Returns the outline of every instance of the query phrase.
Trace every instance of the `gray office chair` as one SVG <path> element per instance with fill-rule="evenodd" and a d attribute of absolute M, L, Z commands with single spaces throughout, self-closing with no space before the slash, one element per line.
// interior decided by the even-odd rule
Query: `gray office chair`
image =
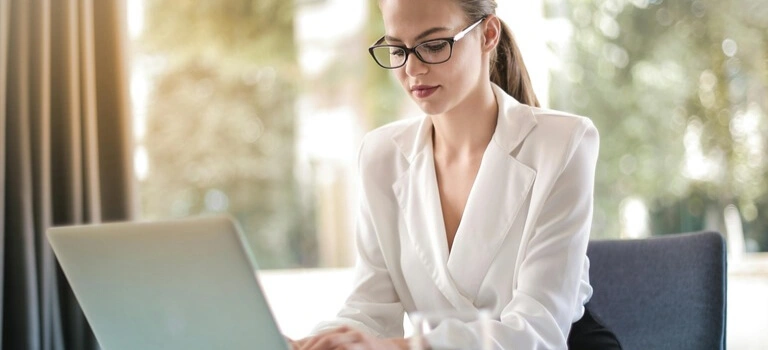
<path fill-rule="evenodd" d="M 625 350 L 673 349 L 678 350 L 725 349 L 726 301 L 726 253 L 724 240 L 720 234 L 713 232 L 704 232 L 653 237 L 649 239 L 590 241 L 587 253 L 591 261 L 590 280 L 595 292 L 587 306 L 595 318 L 614 333 Z"/>

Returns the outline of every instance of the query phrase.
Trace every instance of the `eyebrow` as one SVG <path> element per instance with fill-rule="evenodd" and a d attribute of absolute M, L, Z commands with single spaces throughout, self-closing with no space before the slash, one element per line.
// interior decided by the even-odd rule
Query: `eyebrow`
<path fill-rule="evenodd" d="M 438 32 L 445 31 L 449 30 L 449 28 L 443 27 L 434 27 L 425 31 L 418 35 L 415 39 L 415 41 L 418 41 L 428 36 Z M 403 42 L 402 40 L 391 36 L 385 35 L 385 40 L 389 42 Z"/>

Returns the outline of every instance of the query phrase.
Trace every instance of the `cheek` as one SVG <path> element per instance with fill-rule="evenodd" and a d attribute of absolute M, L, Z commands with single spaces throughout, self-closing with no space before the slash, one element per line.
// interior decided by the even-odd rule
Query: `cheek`
<path fill-rule="evenodd" d="M 475 69 L 472 63 L 464 57 L 453 56 L 448 62 L 435 66 L 430 73 L 431 76 L 453 94 L 457 91 L 463 90 L 472 79 L 473 73 Z"/>
<path fill-rule="evenodd" d="M 482 79 L 482 67 L 479 55 L 473 52 L 468 52 L 458 55 L 454 55 L 442 70 L 442 81 L 447 84 L 446 97 L 454 103 L 459 103 L 465 99 L 478 85 Z"/>
<path fill-rule="evenodd" d="M 402 67 L 391 71 L 393 72 L 392 73 L 397 80 L 402 86 L 406 86 L 406 84 L 408 77 L 407 75 L 404 67 Z"/>
<path fill-rule="evenodd" d="M 408 81 L 409 78 L 404 68 L 400 68 L 392 71 L 392 73 L 398 82 L 405 93 L 408 94 L 410 93 L 410 89 Z"/>
<path fill-rule="evenodd" d="M 456 79 L 464 81 L 474 79 L 482 66 L 480 60 L 480 55 L 475 52 L 468 52 L 464 51 L 462 52 L 455 52 L 454 55 L 449 62 L 451 63 L 451 70 L 456 74 Z"/>

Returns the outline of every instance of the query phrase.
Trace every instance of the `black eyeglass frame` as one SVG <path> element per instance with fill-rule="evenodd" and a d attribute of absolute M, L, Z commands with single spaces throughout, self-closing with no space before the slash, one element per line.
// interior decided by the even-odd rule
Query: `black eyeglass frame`
<path fill-rule="evenodd" d="M 452 56 L 454 44 L 464 37 L 488 17 L 484 16 L 452 37 L 431 39 L 427 41 L 418 44 L 411 48 L 399 45 L 381 44 L 385 39 L 384 35 L 372 45 L 369 48 L 369 53 L 377 64 L 384 69 L 396 69 L 404 66 L 407 62 L 410 54 L 414 54 L 420 61 L 426 64 L 439 64 L 447 62 Z M 428 62 L 418 53 L 417 49 L 424 45 L 436 42 L 437 41 L 444 41 L 448 43 L 450 51 L 448 56 L 445 60 L 438 62 Z M 382 65 L 376 58 L 374 50 L 378 48 L 397 48 L 403 50 L 406 56 L 401 65 L 389 67 Z"/>

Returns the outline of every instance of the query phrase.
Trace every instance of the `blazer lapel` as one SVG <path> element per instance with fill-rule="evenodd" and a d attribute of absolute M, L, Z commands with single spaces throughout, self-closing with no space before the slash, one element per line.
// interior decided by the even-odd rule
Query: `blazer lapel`
<path fill-rule="evenodd" d="M 465 296 L 474 299 L 482 282 L 520 211 L 530 191 L 535 178 L 536 172 L 518 161 L 496 145 L 490 144 L 484 155 L 481 166 L 469 196 L 447 265 L 450 274 Z"/>
<path fill-rule="evenodd" d="M 392 186 L 400 207 L 403 221 L 407 234 L 417 253 L 419 259 L 426 269 L 435 285 L 452 305 L 458 309 L 472 307 L 472 302 L 462 295 L 458 290 L 447 269 L 448 253 L 446 234 L 437 186 L 431 142 L 432 123 L 430 117 L 426 117 L 422 122 L 418 132 L 409 134 L 416 137 L 416 141 L 399 139 L 406 136 L 407 132 L 395 138 L 405 156 L 410 160 L 410 166 Z"/>
<path fill-rule="evenodd" d="M 485 152 L 477 175 L 469 195 L 447 264 L 448 271 L 463 295 L 474 300 L 482 282 L 516 219 L 525 217 L 519 215 L 534 182 L 537 172 L 514 158 L 515 151 L 537 123 L 530 108 L 518 102 L 494 85 L 495 91 L 499 105 L 499 112 L 495 133 Z"/>

